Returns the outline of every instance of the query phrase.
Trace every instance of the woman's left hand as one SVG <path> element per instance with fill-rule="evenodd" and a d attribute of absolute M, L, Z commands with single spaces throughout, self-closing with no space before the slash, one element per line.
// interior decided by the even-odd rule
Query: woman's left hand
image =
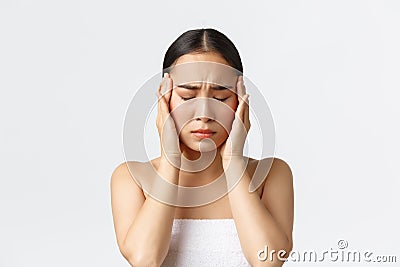
<path fill-rule="evenodd" d="M 238 106 L 235 113 L 235 117 L 233 121 L 231 130 L 227 139 L 222 145 L 220 150 L 220 154 L 222 158 L 224 169 L 229 165 L 231 160 L 242 159 L 243 157 L 243 150 L 245 141 L 249 130 L 251 126 L 249 118 L 249 96 L 246 92 L 243 80 L 243 76 L 239 76 L 237 82 Z"/>

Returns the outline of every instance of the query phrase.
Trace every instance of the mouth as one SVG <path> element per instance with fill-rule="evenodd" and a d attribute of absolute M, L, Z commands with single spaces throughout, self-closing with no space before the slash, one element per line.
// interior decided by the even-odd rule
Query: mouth
<path fill-rule="evenodd" d="M 197 129 L 199 130 L 191 131 L 191 132 L 193 135 L 199 138 L 208 138 L 215 134 L 216 132 L 213 131 L 208 129 Z"/>

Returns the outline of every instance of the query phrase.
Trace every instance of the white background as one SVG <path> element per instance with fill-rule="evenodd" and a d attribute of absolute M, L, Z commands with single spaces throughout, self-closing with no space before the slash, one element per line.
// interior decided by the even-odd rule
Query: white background
<path fill-rule="evenodd" d="M 322 255 L 323 250 L 336 249 L 339 238 L 348 240 L 349 249 L 396 256 L 400 262 L 398 204 L 400 187 L 397 168 L 399 145 L 399 100 L 400 46 L 400 3 L 395 1 L 265 1 L 253 5 L 248 1 L 107 1 L 21 1 L 1 0 L 0 5 L 0 163 L 0 266 L 129 266 L 117 249 L 111 214 L 109 182 L 113 169 L 124 160 L 122 148 L 122 127 L 126 109 L 137 89 L 149 78 L 161 70 L 164 53 L 173 40 L 186 30 L 211 26 L 224 33 L 235 43 L 242 57 L 245 73 L 266 96 L 275 119 L 277 140 L 276 156 L 288 162 L 292 168 L 295 184 L 294 251 L 314 250 Z M 348 264 L 325 262 L 321 266 L 353 266 Z M 309 263 L 292 263 L 286 266 L 309 266 Z"/>

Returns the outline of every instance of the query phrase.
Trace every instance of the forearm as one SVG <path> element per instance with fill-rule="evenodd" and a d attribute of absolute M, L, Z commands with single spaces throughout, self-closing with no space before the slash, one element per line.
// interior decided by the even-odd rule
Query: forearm
<path fill-rule="evenodd" d="M 251 194 L 248 189 L 251 179 L 247 171 L 244 171 L 240 181 L 228 194 L 232 212 L 234 218 L 240 241 L 244 253 L 246 257 L 253 266 L 280 266 L 284 263 L 278 260 L 277 257 L 279 250 L 284 250 L 289 254 L 291 247 L 289 239 L 282 229 L 278 225 L 266 207 L 265 207 L 256 191 Z M 241 173 L 241 171 L 246 169 L 243 161 L 235 161 L 231 163 L 235 167 L 225 174 L 228 183 L 233 180 L 238 180 L 235 176 Z M 271 261 L 269 254 L 266 261 L 260 261 L 257 254 L 259 250 L 263 250 L 266 245 L 268 248 L 268 253 L 275 249 L 273 261 Z M 281 257 L 287 257 L 287 255 L 280 254 Z"/>
<path fill-rule="evenodd" d="M 133 267 L 135 265 L 140 266 L 158 266 L 161 264 L 168 252 L 173 221 L 175 214 L 175 206 L 168 205 L 148 196 L 140 210 L 137 214 L 127 233 L 124 243 L 124 247 L 125 251 L 128 256 L 128 260 Z M 159 173 L 168 173 L 168 177 L 162 176 L 173 183 L 178 184 L 179 170 L 171 166 L 165 165 L 161 165 L 159 169 Z M 162 182 L 158 179 L 154 179 L 152 186 L 153 189 L 157 187 L 162 190 Z M 176 191 L 172 190 L 163 193 L 170 195 L 167 198 L 172 199 L 176 196 Z"/>

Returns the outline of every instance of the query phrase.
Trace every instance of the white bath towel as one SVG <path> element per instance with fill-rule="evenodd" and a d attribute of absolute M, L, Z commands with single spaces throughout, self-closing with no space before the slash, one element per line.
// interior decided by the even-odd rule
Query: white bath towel
<path fill-rule="evenodd" d="M 162 267 L 180 266 L 200 267 L 217 266 L 221 267 L 226 266 L 233 267 L 250 266 L 245 257 L 242 251 L 234 221 L 233 219 L 174 219 L 172 230 L 170 246 L 168 254 L 163 262 Z"/>

